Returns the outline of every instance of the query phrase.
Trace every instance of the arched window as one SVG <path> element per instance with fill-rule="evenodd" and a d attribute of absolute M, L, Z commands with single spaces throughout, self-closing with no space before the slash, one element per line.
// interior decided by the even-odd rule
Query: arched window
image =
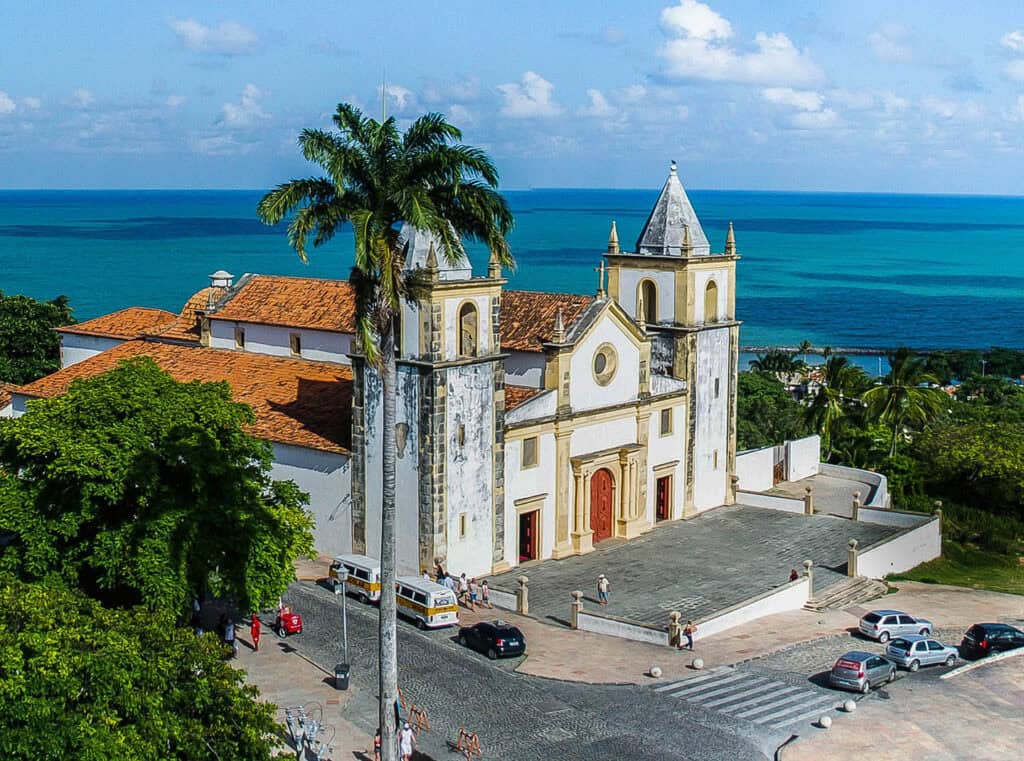
<path fill-rule="evenodd" d="M 657 323 L 658 306 L 657 303 L 657 288 L 653 281 L 644 279 L 640 284 L 638 291 L 638 296 L 642 298 L 642 302 L 643 312 L 642 316 L 645 323 L 653 324 Z M 637 319 L 641 318 L 640 308 L 639 299 L 638 297 Z"/>
<path fill-rule="evenodd" d="M 474 304 L 468 302 L 463 304 L 459 311 L 458 334 L 458 356 L 476 356 L 478 344 L 478 313 Z"/>
<path fill-rule="evenodd" d="M 707 284 L 705 292 L 704 307 L 704 323 L 712 323 L 718 321 L 718 290 L 717 285 L 714 280 L 710 280 Z"/>

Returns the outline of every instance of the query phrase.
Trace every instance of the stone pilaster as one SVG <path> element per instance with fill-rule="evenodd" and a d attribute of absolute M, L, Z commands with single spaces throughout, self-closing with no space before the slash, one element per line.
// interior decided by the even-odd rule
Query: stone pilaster
<path fill-rule="evenodd" d="M 697 334 L 689 334 L 681 339 L 680 343 L 685 347 L 683 353 L 686 370 L 686 377 L 688 385 L 688 407 L 685 448 L 685 486 L 683 508 L 683 519 L 695 516 L 694 497 L 695 483 L 697 412 Z"/>
<path fill-rule="evenodd" d="M 555 559 L 561 559 L 576 552 L 570 537 L 570 516 L 573 512 L 573 499 L 578 500 L 580 495 L 574 493 L 573 485 L 574 477 L 570 461 L 570 453 L 571 431 L 560 430 L 556 429 L 555 438 L 556 454 L 555 487 L 555 541 L 551 556 Z"/>
<path fill-rule="evenodd" d="M 727 437 L 726 468 L 727 486 L 725 504 L 730 505 L 736 503 L 736 496 L 734 484 L 731 476 L 736 473 L 737 435 L 738 358 L 739 352 L 739 326 L 731 326 L 729 330 L 729 366 L 730 370 L 727 413 L 728 417 Z"/>

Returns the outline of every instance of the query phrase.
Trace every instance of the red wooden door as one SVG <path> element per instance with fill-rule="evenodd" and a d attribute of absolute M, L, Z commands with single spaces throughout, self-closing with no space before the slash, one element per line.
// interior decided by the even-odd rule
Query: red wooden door
<path fill-rule="evenodd" d="M 537 559 L 538 555 L 537 538 L 538 523 L 537 519 L 540 511 L 535 510 L 520 515 L 519 520 L 519 561 L 524 562 Z"/>
<path fill-rule="evenodd" d="M 595 543 L 611 537 L 612 533 L 613 498 L 613 481 L 611 473 L 606 469 L 600 469 L 591 477 L 591 528 L 593 532 L 592 541 Z"/>
<path fill-rule="evenodd" d="M 670 476 L 657 479 L 656 485 L 656 519 L 660 521 L 668 519 L 669 515 Z"/>

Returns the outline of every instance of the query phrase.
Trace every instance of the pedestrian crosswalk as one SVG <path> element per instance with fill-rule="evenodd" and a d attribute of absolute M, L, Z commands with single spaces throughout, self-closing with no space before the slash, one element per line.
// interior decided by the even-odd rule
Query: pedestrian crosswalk
<path fill-rule="evenodd" d="M 692 678 L 655 687 L 655 691 L 708 709 L 774 729 L 785 727 L 800 721 L 816 718 L 836 707 L 840 701 L 834 696 L 805 686 L 795 686 L 759 673 L 723 667 Z"/>

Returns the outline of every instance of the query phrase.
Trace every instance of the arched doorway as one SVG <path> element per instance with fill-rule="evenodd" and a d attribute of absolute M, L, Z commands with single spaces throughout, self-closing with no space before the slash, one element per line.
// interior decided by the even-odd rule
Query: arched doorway
<path fill-rule="evenodd" d="M 592 541 L 596 543 L 612 536 L 613 504 L 613 477 L 609 470 L 602 468 L 594 473 L 591 478 L 590 499 L 590 525 L 593 533 Z"/>
<path fill-rule="evenodd" d="M 646 279 L 640 282 L 639 295 L 642 300 L 642 315 L 640 309 L 637 310 L 637 318 L 643 317 L 644 321 L 649 324 L 656 324 L 658 320 L 657 288 L 654 282 L 648 279 Z"/>

